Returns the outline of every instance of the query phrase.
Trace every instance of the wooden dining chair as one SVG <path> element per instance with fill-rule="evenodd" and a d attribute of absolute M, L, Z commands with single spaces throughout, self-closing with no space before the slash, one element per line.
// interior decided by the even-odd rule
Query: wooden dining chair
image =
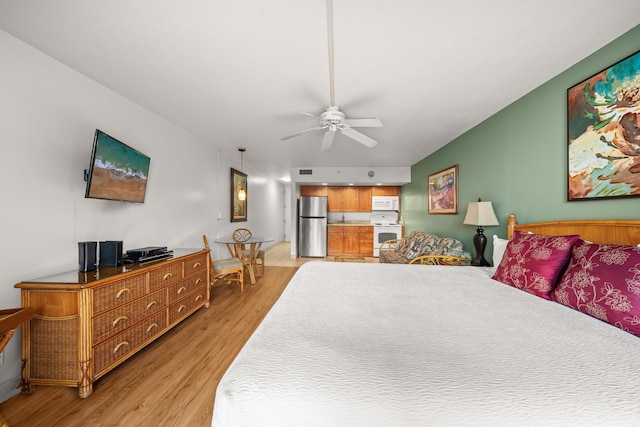
<path fill-rule="evenodd" d="M 213 260 L 210 251 L 209 254 L 211 261 L 211 281 L 210 285 L 213 285 L 218 282 L 238 282 L 241 288 L 241 292 L 243 292 L 244 277 L 244 265 L 242 261 L 237 258 L 229 258 Z M 210 249 L 206 235 L 203 235 L 204 244 L 206 249 Z"/>
<path fill-rule="evenodd" d="M 247 241 L 251 239 L 252 233 L 249 229 L 245 228 L 239 228 L 233 231 L 232 237 L 234 241 L 239 243 Z M 258 252 L 255 257 L 254 263 L 257 272 L 260 276 L 264 274 L 265 251 L 261 249 Z M 249 260 L 250 254 L 250 250 L 243 246 L 243 252 L 242 254 L 243 258 Z"/>

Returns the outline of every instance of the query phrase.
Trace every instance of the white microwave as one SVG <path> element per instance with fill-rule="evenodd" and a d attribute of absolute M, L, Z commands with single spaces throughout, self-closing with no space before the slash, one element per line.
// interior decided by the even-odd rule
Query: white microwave
<path fill-rule="evenodd" d="M 399 211 L 399 196 L 372 196 L 372 211 Z"/>

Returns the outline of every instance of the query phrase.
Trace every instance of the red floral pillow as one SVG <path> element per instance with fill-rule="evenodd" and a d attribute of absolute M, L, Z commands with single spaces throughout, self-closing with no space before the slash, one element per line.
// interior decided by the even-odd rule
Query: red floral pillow
<path fill-rule="evenodd" d="M 570 264 L 557 287 L 551 297 L 556 301 L 611 324 L 635 335 L 640 336 L 640 248 L 620 245 L 602 245 L 590 243 L 580 240 L 574 247 Z"/>
<path fill-rule="evenodd" d="M 559 279 L 561 274 L 569 259 L 573 245 L 579 239 L 579 235 L 557 236 L 549 236 L 538 234 L 529 234 L 516 231 L 513 237 L 508 243 L 502 259 L 492 279 L 494 279 L 546 299 L 551 299 L 551 294 Z"/>

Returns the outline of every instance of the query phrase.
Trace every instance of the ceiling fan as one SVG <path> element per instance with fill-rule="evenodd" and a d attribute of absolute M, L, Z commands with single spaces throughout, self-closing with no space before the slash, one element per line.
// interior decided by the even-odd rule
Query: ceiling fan
<path fill-rule="evenodd" d="M 328 41 L 329 65 L 330 99 L 330 106 L 319 117 L 320 121 L 319 125 L 288 136 L 282 137 L 281 140 L 286 140 L 311 131 L 326 130 L 322 142 L 321 151 L 327 151 L 332 147 L 336 132 L 339 130 L 342 134 L 370 148 L 376 145 L 377 141 L 362 133 L 354 129 L 356 127 L 382 127 L 381 121 L 376 118 L 354 119 L 348 119 L 335 103 L 334 88 L 334 61 L 333 38 L 333 23 L 332 0 L 327 0 L 327 19 Z M 300 113 L 312 117 L 318 117 L 310 113 Z"/>

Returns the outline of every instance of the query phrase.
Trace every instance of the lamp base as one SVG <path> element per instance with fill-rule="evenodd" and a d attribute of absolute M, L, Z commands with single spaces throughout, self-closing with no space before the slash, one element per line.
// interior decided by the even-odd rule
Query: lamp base
<path fill-rule="evenodd" d="M 473 266 L 490 266 L 490 264 L 484 257 L 484 252 L 486 245 L 487 241 L 486 237 L 483 233 L 483 229 L 478 226 L 476 235 L 474 235 L 473 241 L 476 252 L 476 256 L 472 259 L 471 264 Z"/>

